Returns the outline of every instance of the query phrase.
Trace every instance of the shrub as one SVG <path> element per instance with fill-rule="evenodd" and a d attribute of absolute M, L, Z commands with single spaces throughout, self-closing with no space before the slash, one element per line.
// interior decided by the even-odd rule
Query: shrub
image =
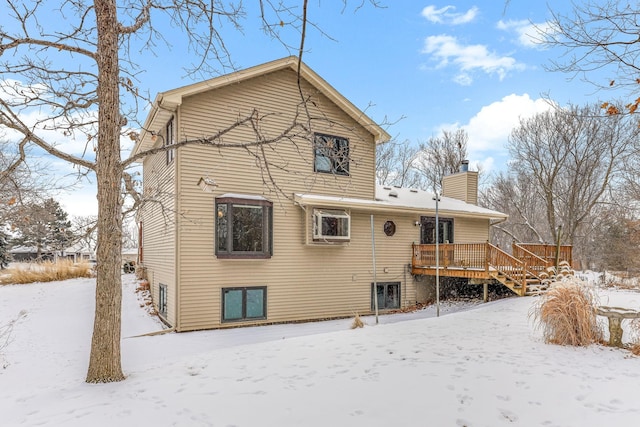
<path fill-rule="evenodd" d="M 356 313 L 352 324 L 351 327 L 351 329 L 362 328 L 364 327 L 364 324 L 360 317 L 358 313 Z"/>
<path fill-rule="evenodd" d="M 545 342 L 562 345 L 585 346 L 602 340 L 602 332 L 598 325 L 596 318 L 596 299 L 593 293 L 587 288 L 585 283 L 572 276 L 568 276 L 563 279 L 552 283 L 548 291 L 540 297 L 530 313 L 538 327 L 542 329 Z"/>
<path fill-rule="evenodd" d="M 640 319 L 634 319 L 630 322 L 631 328 L 631 332 L 633 335 L 633 339 L 630 347 L 630 351 L 636 356 L 640 356 Z"/>

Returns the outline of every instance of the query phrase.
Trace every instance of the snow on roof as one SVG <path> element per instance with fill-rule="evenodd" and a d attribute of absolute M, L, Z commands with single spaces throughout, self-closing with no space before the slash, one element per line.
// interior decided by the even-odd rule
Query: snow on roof
<path fill-rule="evenodd" d="M 436 205 L 434 194 L 423 190 L 384 186 L 376 186 L 376 200 L 307 194 L 294 194 L 295 200 L 302 205 L 321 205 L 329 207 L 360 209 L 370 211 L 394 211 L 423 213 L 426 211 L 435 213 Z M 496 219 L 508 218 L 507 214 L 464 202 L 456 199 L 440 196 L 438 207 L 440 213 L 444 215 L 449 214 L 459 216 L 469 216 Z"/>
<path fill-rule="evenodd" d="M 226 193 L 216 197 L 217 198 L 228 198 L 243 199 L 252 200 L 269 201 L 268 199 L 262 196 L 258 195 L 254 195 L 235 193 Z"/>

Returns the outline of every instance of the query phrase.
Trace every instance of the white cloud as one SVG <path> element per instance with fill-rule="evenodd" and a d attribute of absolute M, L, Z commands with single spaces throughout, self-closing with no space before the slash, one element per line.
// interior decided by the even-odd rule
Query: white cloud
<path fill-rule="evenodd" d="M 469 86 L 472 84 L 473 80 L 471 76 L 469 74 L 465 73 L 461 73 L 455 76 L 454 75 L 453 81 L 458 84 L 462 86 Z"/>
<path fill-rule="evenodd" d="M 504 21 L 500 20 L 497 25 L 498 29 L 509 32 L 514 32 L 517 36 L 517 43 L 523 46 L 531 48 L 541 47 L 544 34 L 548 33 L 550 29 L 550 24 L 546 22 L 542 23 L 535 23 L 525 20 L 513 21 L 515 20 Z"/>
<path fill-rule="evenodd" d="M 500 80 L 504 79 L 508 72 L 514 70 L 520 70 L 524 69 L 524 65 L 517 62 L 514 58 L 507 56 L 500 56 L 495 53 L 489 51 L 486 46 L 478 44 L 474 45 L 462 45 L 455 37 L 447 35 L 438 35 L 426 37 L 422 53 L 430 54 L 432 58 L 438 62 L 437 67 L 442 68 L 451 65 L 457 67 L 460 71 L 454 79 L 457 83 L 467 85 L 471 84 L 472 78 L 469 72 L 476 70 L 480 70 L 488 75 L 497 74 Z M 464 74 L 464 78 L 459 77 Z"/>
<path fill-rule="evenodd" d="M 455 13 L 456 7 L 451 5 L 445 6 L 437 10 L 435 5 L 429 5 L 424 8 L 421 13 L 428 21 L 435 23 L 458 25 L 465 24 L 473 21 L 478 14 L 479 10 L 475 5 L 464 13 Z"/>
<path fill-rule="evenodd" d="M 541 98 L 531 99 L 527 93 L 520 95 L 512 94 L 505 97 L 484 107 L 462 127 L 466 129 L 469 135 L 469 151 L 494 151 L 504 149 L 506 143 L 511 132 L 519 124 L 519 120 L 553 108 L 549 101 Z"/>
<path fill-rule="evenodd" d="M 511 94 L 497 101 L 485 106 L 465 124 L 455 123 L 442 124 L 437 130 L 439 134 L 443 129 L 450 130 L 461 128 L 465 130 L 469 137 L 468 146 L 469 158 L 471 165 L 480 164 L 484 171 L 489 172 L 502 169 L 506 166 L 507 154 L 506 144 L 513 129 L 518 126 L 521 118 L 526 118 L 553 108 L 549 101 L 541 98 L 533 99 L 526 93 L 521 95 Z"/>

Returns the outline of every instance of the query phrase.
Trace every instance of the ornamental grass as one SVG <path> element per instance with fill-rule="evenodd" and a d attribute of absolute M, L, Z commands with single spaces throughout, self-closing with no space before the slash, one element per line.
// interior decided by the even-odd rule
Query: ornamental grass
<path fill-rule="evenodd" d="M 547 292 L 541 296 L 530 312 L 531 316 L 536 324 L 542 331 L 545 342 L 560 345 L 585 346 L 602 341 L 602 331 L 597 322 L 596 306 L 597 302 L 594 293 L 580 280 L 572 276 L 567 276 L 558 281 L 553 282 Z"/>
<path fill-rule="evenodd" d="M 3 271 L 2 277 L 0 277 L 0 284 L 24 284 L 38 282 L 45 282 L 65 280 L 67 279 L 93 276 L 93 270 L 92 265 L 88 262 L 73 263 L 73 261 L 64 259 L 55 262 L 48 261 L 37 263 L 24 264 L 18 267 L 10 268 Z"/>

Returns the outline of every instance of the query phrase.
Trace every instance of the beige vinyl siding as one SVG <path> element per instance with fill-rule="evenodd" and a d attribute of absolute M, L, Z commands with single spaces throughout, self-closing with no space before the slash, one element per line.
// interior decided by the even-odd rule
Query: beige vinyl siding
<path fill-rule="evenodd" d="M 312 97 L 313 104 L 308 102 L 312 131 L 348 138 L 350 143 L 350 177 L 313 172 L 314 156 L 310 141 L 297 137 L 292 141 L 285 139 L 264 148 L 271 164 L 270 169 L 284 192 L 312 192 L 316 194 L 339 195 L 372 199 L 375 195 L 375 146 L 373 136 L 309 85 L 303 84 L 304 93 Z M 305 126 L 309 125 L 300 108 L 300 97 L 296 84 L 296 74 L 288 69 L 213 91 L 203 93 L 184 100 L 181 109 L 181 126 L 178 140 L 191 139 L 213 134 L 228 126 L 240 117 L 247 117 L 254 107 L 261 119 L 259 124 L 262 138 L 267 139 L 275 138 L 292 123 L 295 115 L 299 114 L 298 122 Z M 264 169 L 251 154 L 259 152 L 257 147 L 250 147 L 251 153 L 243 149 L 233 148 L 222 149 L 202 147 L 189 147 L 206 164 L 200 169 L 191 171 L 195 176 L 209 172 L 219 185 L 217 190 L 238 192 L 239 184 L 248 191 L 264 193 L 263 179 L 269 181 L 269 177 L 263 176 Z M 257 138 L 250 126 L 242 126 L 224 135 L 223 142 L 228 144 L 254 142 Z M 186 175 L 192 167 L 188 154 L 183 162 Z M 298 128 L 294 132 L 304 135 L 303 128 Z"/>
<path fill-rule="evenodd" d="M 170 164 L 166 165 L 166 153 L 162 152 L 146 158 L 143 165 L 144 169 L 143 186 L 145 198 L 149 199 L 144 206 L 141 217 L 143 222 L 143 245 L 144 257 L 143 264 L 147 269 L 154 303 L 157 307 L 159 299 L 159 283 L 167 285 L 167 320 L 171 325 L 175 324 L 176 291 L 175 284 L 175 250 L 176 246 L 175 223 L 175 160 Z M 160 137 L 158 145 L 162 143 Z"/>
<path fill-rule="evenodd" d="M 221 325 L 221 289 L 225 287 L 250 286 L 267 286 L 267 319 L 263 322 L 279 322 L 306 319 L 318 319 L 368 313 L 371 305 L 371 284 L 373 280 L 370 217 L 367 213 L 352 212 L 350 243 L 338 245 L 303 245 L 304 210 L 290 203 L 286 208 L 274 208 L 274 253 L 272 258 L 264 260 L 217 260 L 213 248 L 213 221 L 182 223 L 181 236 L 191 236 L 189 247 L 182 248 L 183 257 L 180 330 L 186 330 L 237 325 L 233 323 Z M 398 230 L 395 236 L 389 237 L 382 232 L 383 222 L 392 217 L 375 216 L 377 282 L 401 282 L 401 306 L 416 304 L 415 284 L 405 267 L 411 262 L 411 245 L 407 243 L 419 238 L 419 231 L 413 224 L 415 219 L 409 215 L 394 219 Z M 210 206 L 209 218 L 213 218 L 213 200 L 202 205 Z"/>
<path fill-rule="evenodd" d="M 454 243 L 483 243 L 489 240 L 489 220 L 482 218 L 478 219 L 474 218 L 463 218 L 454 218 Z"/>
<path fill-rule="evenodd" d="M 449 197 L 464 201 L 471 204 L 477 205 L 478 173 L 469 171 L 443 177 L 443 196 Z"/>

